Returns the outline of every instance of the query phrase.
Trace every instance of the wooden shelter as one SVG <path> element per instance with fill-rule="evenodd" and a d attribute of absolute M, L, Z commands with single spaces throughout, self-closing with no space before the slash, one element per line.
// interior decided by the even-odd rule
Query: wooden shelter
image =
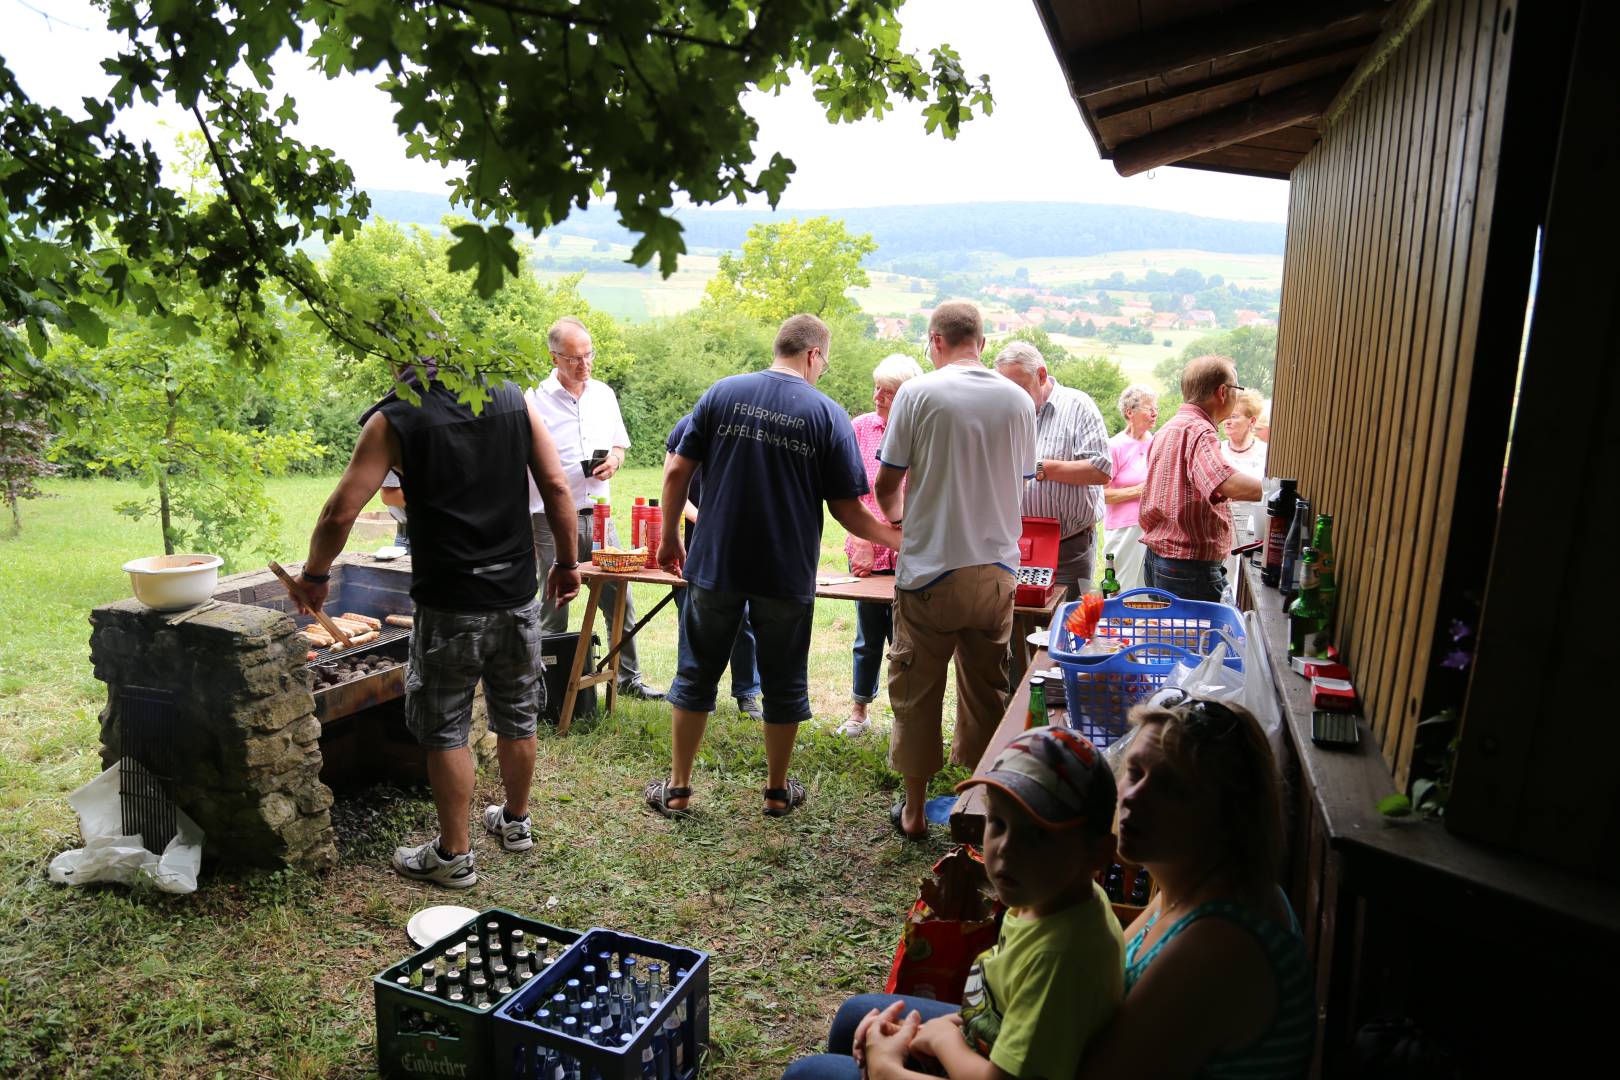
<path fill-rule="evenodd" d="M 1275 3 L 1234 0 L 1035 0 L 1074 97 L 1102 155 L 1126 175 L 1170 165 L 1289 179 L 1291 190 L 1268 471 L 1296 478 L 1316 509 L 1335 514 L 1340 594 L 1336 633 L 1365 708 L 1366 752 L 1335 755 L 1311 745 L 1299 680 L 1284 673 L 1294 820 L 1289 889 L 1314 951 L 1320 1008 L 1318 1075 L 1352 1075 L 1351 1034 L 1380 1015 L 1410 1016 L 1460 1058 L 1466 1076 L 1578 1062 L 1602 1032 L 1612 991 L 1593 993 L 1620 961 L 1620 726 L 1610 715 L 1605 665 L 1614 577 L 1583 572 L 1603 564 L 1616 527 L 1620 265 L 1620 76 L 1612 58 L 1620 14 L 1606 1 L 1424 0 Z M 1450 706 L 1462 717 L 1445 820 L 1393 825 L 1373 809 L 1379 797 L 1428 781 L 1420 724 Z M 1250 585 L 1247 602 L 1274 608 L 1277 594 Z"/>

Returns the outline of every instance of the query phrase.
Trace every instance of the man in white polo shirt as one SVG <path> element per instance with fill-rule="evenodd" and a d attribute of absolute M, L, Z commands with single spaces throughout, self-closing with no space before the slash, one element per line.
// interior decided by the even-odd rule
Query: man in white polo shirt
<path fill-rule="evenodd" d="M 538 412 L 554 442 L 568 478 L 577 513 L 578 549 L 584 559 L 592 547 L 592 508 L 597 497 L 610 497 L 609 481 L 623 464 L 630 441 L 613 390 L 605 383 L 591 378 L 595 351 L 589 331 L 579 319 L 569 316 L 558 319 L 548 330 L 547 345 L 555 367 L 551 375 L 525 395 Z M 538 492 L 530 478 L 530 507 L 536 557 L 542 581 L 554 562 L 556 546 Z M 634 637 L 621 649 L 620 692 L 647 699 L 662 699 L 663 691 L 647 683 L 641 674 Z M 546 633 L 561 633 L 567 629 L 568 605 L 555 605 L 548 596 L 543 598 L 541 627 Z M 611 610 L 621 583 L 604 586 L 602 601 Z M 588 473 L 585 466 L 596 450 L 607 450 L 607 457 Z M 617 532 L 610 518 L 604 543 L 617 546 Z M 627 625 L 634 625 L 636 615 L 632 599 L 626 609 Z"/>
<path fill-rule="evenodd" d="M 874 490 L 884 515 L 901 528 L 888 685 L 893 718 L 889 764 L 904 777 L 905 799 L 891 811 L 891 821 L 908 839 L 926 837 L 925 803 L 928 780 L 942 767 L 941 722 L 947 667 L 956 660 L 957 711 L 951 761 L 975 767 L 998 725 L 1007 705 L 1009 652 L 1021 530 L 1020 496 L 1035 467 L 1035 415 L 1029 395 L 985 366 L 979 358 L 984 342 L 982 317 L 973 305 L 957 301 L 940 304 L 929 321 L 929 356 L 937 370 L 906 382 L 894 396 Z"/>

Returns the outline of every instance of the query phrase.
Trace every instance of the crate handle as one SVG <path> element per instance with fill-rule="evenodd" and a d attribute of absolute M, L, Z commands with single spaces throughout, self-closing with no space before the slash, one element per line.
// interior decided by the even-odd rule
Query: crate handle
<path fill-rule="evenodd" d="M 1122 604 L 1129 599 L 1135 597 L 1149 598 L 1167 605 L 1177 602 L 1180 598 L 1166 591 L 1149 587 L 1142 587 L 1121 593 L 1112 599 L 1116 603 Z M 1139 605 L 1125 604 L 1125 606 L 1134 607 Z M 1143 608 L 1148 611 L 1152 608 Z"/>

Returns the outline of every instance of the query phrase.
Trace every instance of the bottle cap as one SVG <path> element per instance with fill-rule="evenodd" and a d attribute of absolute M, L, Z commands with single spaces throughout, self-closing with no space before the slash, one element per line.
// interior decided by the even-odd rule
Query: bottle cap
<path fill-rule="evenodd" d="M 653 507 L 660 507 L 660 498 L 648 498 L 648 506 Z"/>

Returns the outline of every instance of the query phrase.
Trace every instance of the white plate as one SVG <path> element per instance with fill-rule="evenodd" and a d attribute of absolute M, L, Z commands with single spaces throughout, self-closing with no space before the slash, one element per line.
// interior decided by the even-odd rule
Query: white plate
<path fill-rule="evenodd" d="M 386 561 L 398 558 L 408 553 L 408 549 L 402 547 L 390 545 L 380 548 L 371 555 L 373 559 L 381 561 Z"/>
<path fill-rule="evenodd" d="M 412 916 L 407 925 L 407 933 L 411 940 L 420 947 L 425 948 L 441 940 L 478 916 L 478 911 L 467 907 L 452 905 L 437 905 L 422 909 Z"/>
<path fill-rule="evenodd" d="M 1038 630 L 1032 632 L 1027 635 L 1026 640 L 1030 645 L 1040 648 L 1044 648 L 1049 644 L 1050 638 L 1049 630 Z"/>

